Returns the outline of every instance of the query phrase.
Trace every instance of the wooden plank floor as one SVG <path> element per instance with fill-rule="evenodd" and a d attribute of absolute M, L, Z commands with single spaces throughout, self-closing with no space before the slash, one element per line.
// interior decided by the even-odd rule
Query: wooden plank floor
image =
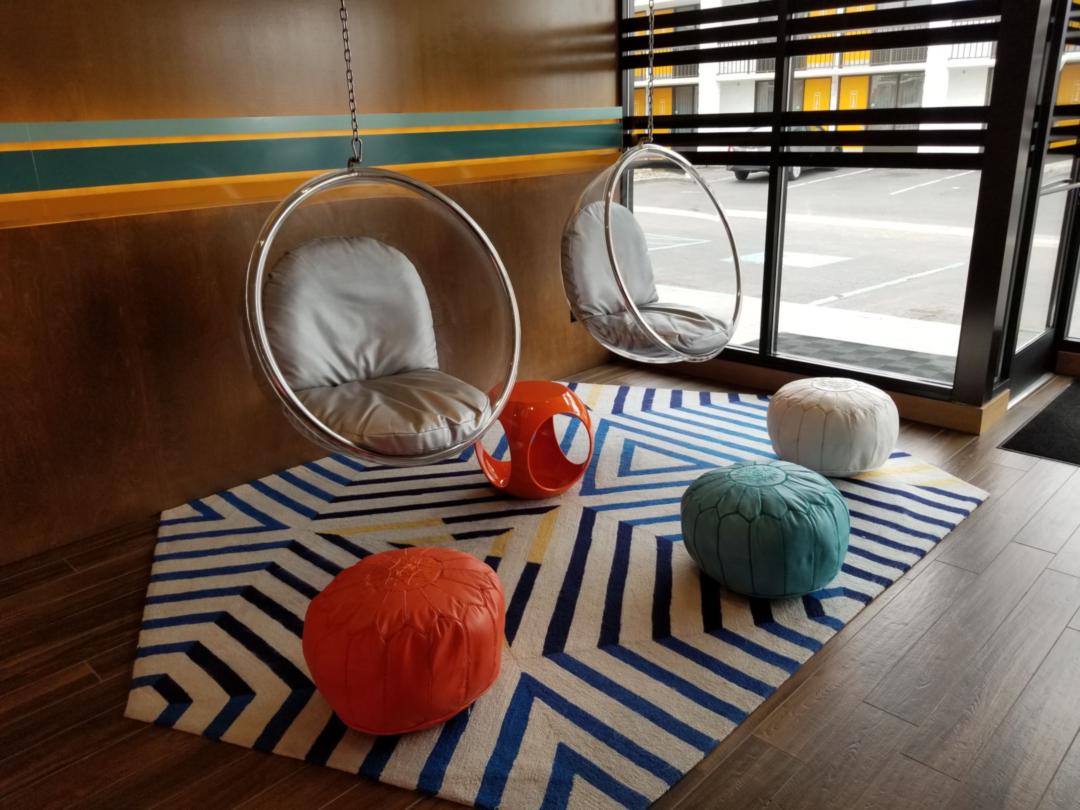
<path fill-rule="evenodd" d="M 991 491 L 993 499 L 849 624 L 659 802 L 661 808 L 1036 808 L 1043 810 L 1080 809 L 1080 475 L 1075 467 L 1000 450 L 997 444 L 1066 387 L 1069 380 L 1056 378 L 1012 409 L 1004 422 L 979 439 L 910 423 L 903 424 L 899 446 Z M 434 808 L 454 805 L 338 772 L 124 719 L 122 714 L 156 530 L 155 518 L 133 527 L 0 568 L 0 807 L 200 808 Z M 577 376 L 584 381 L 708 389 L 707 383 L 626 367 L 606 366 Z"/>

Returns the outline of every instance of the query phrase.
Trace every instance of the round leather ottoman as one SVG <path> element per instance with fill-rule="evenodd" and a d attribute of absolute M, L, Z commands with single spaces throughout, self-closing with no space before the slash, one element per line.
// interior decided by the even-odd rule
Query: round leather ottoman
<path fill-rule="evenodd" d="M 892 399 L 881 390 L 859 381 L 843 378 L 811 378 L 794 381 L 784 386 L 770 399 L 767 418 L 768 431 L 775 451 L 780 458 L 802 465 L 828 476 L 842 477 L 882 467 L 895 447 L 899 429 L 898 412 Z"/>
<path fill-rule="evenodd" d="M 739 463 L 703 474 L 685 492 L 680 506 L 685 549 L 706 574 L 729 590 L 749 596 L 778 599 L 804 595 L 824 586 L 838 574 L 848 547 L 850 520 L 847 505 L 838 490 L 825 477 L 798 465 L 782 461 Z"/>
<path fill-rule="evenodd" d="M 308 606 L 303 633 L 303 653 L 315 685 L 347 726 L 369 734 L 388 735 L 419 730 L 446 721 L 470 705 L 493 684 L 499 672 L 504 636 L 505 604 L 500 580 L 490 567 L 466 553 L 443 547 L 424 547 L 384 552 L 370 556 L 339 574 Z"/>

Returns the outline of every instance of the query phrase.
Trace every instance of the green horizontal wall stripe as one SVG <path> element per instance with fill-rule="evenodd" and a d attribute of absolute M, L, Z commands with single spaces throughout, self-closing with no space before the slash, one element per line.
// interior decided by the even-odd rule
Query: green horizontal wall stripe
<path fill-rule="evenodd" d="M 349 153 L 349 138 L 337 136 L 240 141 L 222 141 L 56 149 L 0 153 L 0 193 L 11 193 L 163 181 L 339 168 L 344 166 Z M 477 130 L 368 136 L 364 138 L 365 165 L 388 165 L 552 153 L 618 147 L 621 143 L 621 123 L 597 125 L 560 126 L 531 129 Z"/>
<path fill-rule="evenodd" d="M 212 118 L 150 119 L 24 123 L 0 123 L 0 143 L 14 143 L 62 140 L 87 140 L 113 138 L 142 138 L 214 135 L 259 134 L 350 129 L 351 124 L 348 115 L 317 115 Z M 361 129 L 472 125 L 621 119 L 623 110 L 617 106 L 590 108 L 554 108 L 550 109 L 386 114 L 360 115 Z"/>
<path fill-rule="evenodd" d="M 22 190 L 37 190 L 37 180 L 34 162 L 34 154 L 30 152 L 0 152 L 0 189 L 7 187 Z"/>

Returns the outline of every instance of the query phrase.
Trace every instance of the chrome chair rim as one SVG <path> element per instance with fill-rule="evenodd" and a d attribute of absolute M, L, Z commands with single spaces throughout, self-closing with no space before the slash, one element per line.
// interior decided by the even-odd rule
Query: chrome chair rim
<path fill-rule="evenodd" d="M 690 362 L 702 362 L 715 358 L 730 342 L 737 328 L 742 308 L 742 277 L 740 259 L 732 230 L 722 207 L 702 176 L 690 162 L 674 150 L 646 141 L 624 152 L 610 169 L 604 190 L 604 224 L 606 244 L 610 266 L 623 299 L 636 323 L 659 347 L 674 359 Z M 732 254 L 736 284 L 734 309 L 727 342 L 721 348 L 698 354 L 681 350 L 672 345 L 646 321 L 630 293 L 620 267 L 615 248 L 611 214 L 622 177 L 634 162 L 643 156 L 649 156 L 672 163 L 688 175 L 703 191 L 713 207 L 726 234 Z M 666 359 L 651 362 L 664 362 Z"/>

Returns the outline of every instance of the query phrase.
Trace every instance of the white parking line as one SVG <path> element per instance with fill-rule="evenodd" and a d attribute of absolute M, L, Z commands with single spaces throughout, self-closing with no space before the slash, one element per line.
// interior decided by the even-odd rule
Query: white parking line
<path fill-rule="evenodd" d="M 640 213 L 679 217 L 689 219 L 698 219 L 707 221 L 718 222 L 720 218 L 715 215 L 702 212 L 671 208 L 654 206 L 636 205 L 634 208 L 634 213 Z M 761 212 L 761 218 L 764 218 L 764 212 Z M 730 214 L 730 212 L 724 212 Z"/>
<path fill-rule="evenodd" d="M 968 227 L 926 223 L 808 214 L 788 213 L 784 220 L 789 225 L 794 224 L 823 229 L 831 228 L 932 235 L 971 240 L 974 229 Z M 668 216 L 717 222 L 719 217 L 707 213 L 673 208 L 640 205 L 635 207 L 635 213 Z M 730 219 L 766 220 L 766 212 L 758 210 L 734 209 L 725 208 L 724 213 Z M 1036 236 L 1032 244 L 1039 247 L 1057 247 L 1058 237 Z"/>
<path fill-rule="evenodd" d="M 820 306 L 862 294 L 897 285 L 916 279 L 925 277 L 959 267 L 964 266 L 967 262 L 957 262 L 951 264 L 884 282 L 816 300 L 809 302 L 808 306 Z"/>
<path fill-rule="evenodd" d="M 783 266 L 805 269 L 813 269 L 849 260 L 849 257 L 791 251 L 785 250 L 783 256 Z M 753 253 L 740 255 L 740 261 L 756 264 L 764 264 L 764 252 Z M 724 262 L 731 262 L 732 258 L 725 258 Z"/>
<path fill-rule="evenodd" d="M 956 179 L 967 175 L 973 173 L 974 170 L 967 170 L 950 176 L 939 178 L 914 185 L 890 192 L 890 196 L 893 196 L 948 180 Z"/>
<path fill-rule="evenodd" d="M 858 175 L 872 171 L 872 167 L 841 174 L 834 174 L 816 179 L 807 181 L 791 183 L 789 181 L 788 188 L 790 189 L 814 184 Z"/>
<path fill-rule="evenodd" d="M 647 248 L 650 253 L 665 250 L 683 247 L 698 246 L 703 244 L 707 244 L 712 240 L 688 238 L 664 234 L 646 233 L 646 238 Z"/>

